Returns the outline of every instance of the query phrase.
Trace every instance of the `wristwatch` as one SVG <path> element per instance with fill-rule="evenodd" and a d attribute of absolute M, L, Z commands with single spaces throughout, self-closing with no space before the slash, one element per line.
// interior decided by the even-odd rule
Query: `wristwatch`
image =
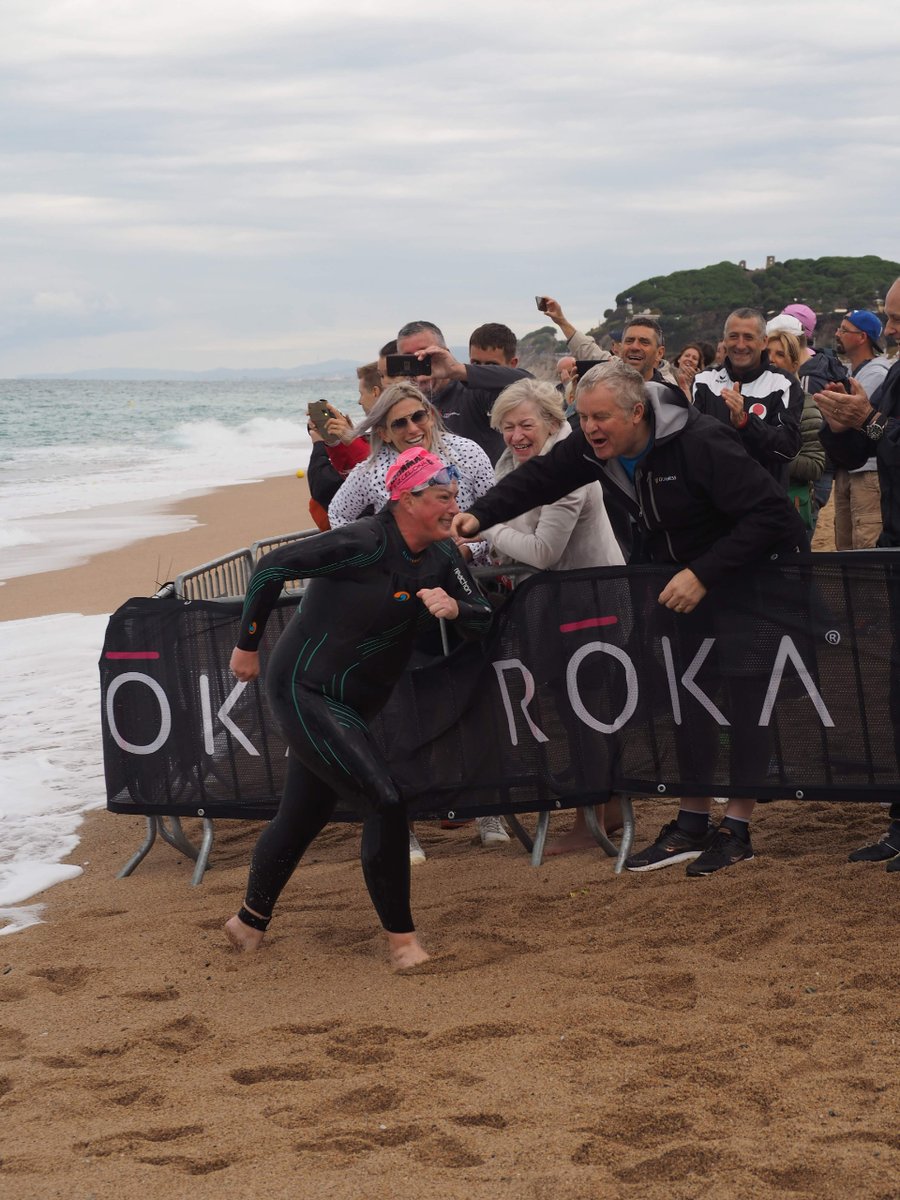
<path fill-rule="evenodd" d="M 887 419 L 886 415 L 873 409 L 862 430 L 867 437 L 873 442 L 878 442 L 884 434 L 885 424 Z"/>

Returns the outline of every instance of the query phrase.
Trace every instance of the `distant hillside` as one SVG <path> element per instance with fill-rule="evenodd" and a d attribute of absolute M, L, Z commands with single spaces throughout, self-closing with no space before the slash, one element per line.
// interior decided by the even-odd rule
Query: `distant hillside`
<path fill-rule="evenodd" d="M 670 355 L 691 341 L 717 342 L 728 313 L 738 306 L 759 308 L 769 317 L 793 302 L 805 303 L 819 315 L 816 342 L 828 346 L 844 312 L 857 308 L 879 309 L 889 285 L 900 275 L 900 264 L 871 255 L 859 257 L 825 257 L 817 259 L 791 259 L 754 270 L 730 262 L 649 278 L 624 289 L 616 297 L 616 308 L 605 310 L 603 322 L 588 331 L 600 342 L 612 331 L 623 326 L 630 314 L 649 310 L 661 321 Z M 565 350 L 561 339 L 555 340 L 558 331 L 554 325 L 533 331 L 520 341 L 520 357 L 528 368 L 545 375 L 549 363 Z"/>

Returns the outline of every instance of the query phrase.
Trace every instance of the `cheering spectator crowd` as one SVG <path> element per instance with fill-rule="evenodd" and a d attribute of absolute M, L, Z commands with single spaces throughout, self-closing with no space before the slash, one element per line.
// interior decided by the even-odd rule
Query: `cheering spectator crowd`
<path fill-rule="evenodd" d="M 806 304 L 790 304 L 771 319 L 749 307 L 728 314 L 718 347 L 693 341 L 668 357 L 662 327 L 652 315 L 634 315 L 605 347 L 570 323 L 557 299 L 542 297 L 539 304 L 567 341 L 552 382 L 538 382 L 518 365 L 516 336 L 502 323 L 483 324 L 471 334 L 467 364 L 454 358 L 439 327 L 425 320 L 407 323 L 358 374 L 360 401 L 367 417 L 357 426 L 333 408 L 324 426 L 309 425 L 314 444 L 309 473 L 313 513 L 321 529 L 335 528 L 380 510 L 389 499 L 386 481 L 399 454 L 419 446 L 456 473 L 459 512 L 452 533 L 461 555 L 478 563 L 551 570 L 646 562 L 670 563 L 677 569 L 658 601 L 693 622 L 697 605 L 720 581 L 765 559 L 807 551 L 820 509 L 832 490 L 837 550 L 900 546 L 900 359 L 887 359 L 885 339 L 900 337 L 900 279 L 887 291 L 883 315 L 862 308 L 844 314 L 831 348 L 815 344 L 817 316 Z M 711 819 L 711 797 L 682 797 L 680 811 L 652 844 L 628 858 L 626 868 L 641 873 L 685 862 L 689 876 L 706 875 L 753 858 L 749 826 L 754 800 L 730 800 L 719 823 Z M 891 806 L 888 830 L 881 839 L 852 853 L 851 861 L 882 862 L 900 873 L 900 800 Z M 732 770 L 768 754 L 766 736 L 733 738 Z M 900 762 L 900 650 L 893 646 L 891 710 Z M 507 840 L 499 817 L 480 830 L 484 846 Z M 582 847 L 588 838 L 580 822 L 562 850 Z M 411 832 L 411 862 L 425 860 Z"/>

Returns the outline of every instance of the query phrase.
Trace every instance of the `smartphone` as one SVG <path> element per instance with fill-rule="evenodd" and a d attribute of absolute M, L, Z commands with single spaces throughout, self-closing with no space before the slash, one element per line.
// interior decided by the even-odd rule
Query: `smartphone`
<path fill-rule="evenodd" d="M 431 355 L 425 355 L 421 360 L 415 355 L 407 355 L 397 354 L 386 356 L 386 373 L 388 377 L 407 377 L 430 376 L 432 372 Z"/>
<path fill-rule="evenodd" d="M 326 425 L 333 415 L 331 408 L 324 399 L 319 399 L 308 404 L 308 416 L 327 446 L 336 446 L 341 441 L 338 436 L 326 432 Z"/>
<path fill-rule="evenodd" d="M 575 371 L 578 379 L 581 379 L 585 373 L 594 367 L 601 365 L 600 361 L 596 360 L 576 360 L 575 365 Z"/>
<path fill-rule="evenodd" d="M 547 312 L 547 304 L 548 298 L 543 296 L 537 295 L 535 298 L 537 309 L 542 312 Z"/>

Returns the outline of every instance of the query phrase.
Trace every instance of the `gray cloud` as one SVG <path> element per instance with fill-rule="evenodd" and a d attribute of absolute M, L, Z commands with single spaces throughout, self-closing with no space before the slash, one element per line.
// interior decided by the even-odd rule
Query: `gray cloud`
<path fill-rule="evenodd" d="M 871 253 L 897 258 L 890 207 L 899 181 L 891 102 L 899 37 L 888 0 L 869 4 L 864 28 L 836 4 L 800 1 L 786 18 L 781 4 L 685 2 L 680 7 L 559 4 L 394 3 L 386 11 L 362 0 L 255 3 L 158 0 L 154 5 L 12 0 L 0 53 L 1 165 L 16 187 L 0 195 L 0 238 L 7 270 L 0 281 L 1 373 L 98 365 L 285 365 L 340 353 L 364 358 L 410 314 L 430 313 L 457 343 L 481 320 L 504 319 L 522 332 L 537 324 L 532 295 L 545 290 L 560 297 L 574 318 L 594 321 L 619 290 L 647 275 L 728 259 Z M 52 314 L 33 299 L 60 297 Z"/>

